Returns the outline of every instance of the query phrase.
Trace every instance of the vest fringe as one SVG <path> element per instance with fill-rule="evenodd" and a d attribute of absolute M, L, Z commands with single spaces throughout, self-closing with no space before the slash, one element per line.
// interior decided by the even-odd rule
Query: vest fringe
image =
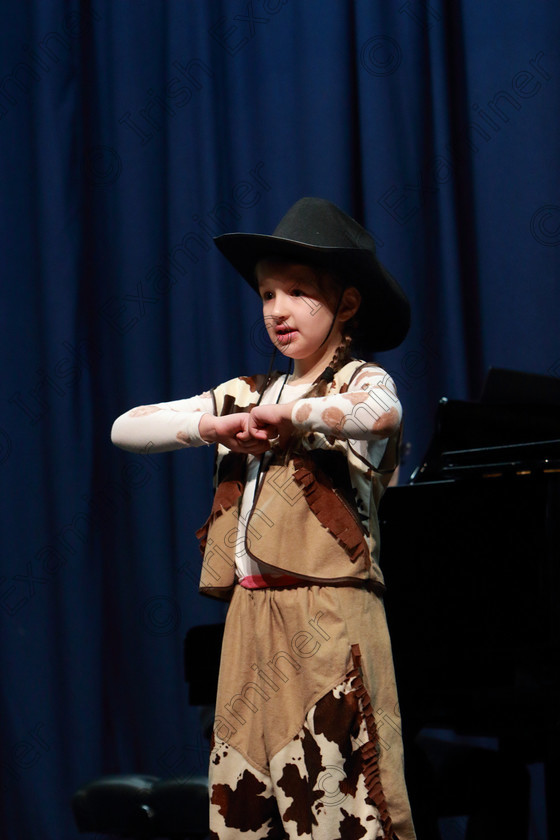
<path fill-rule="evenodd" d="M 334 492 L 332 488 L 318 479 L 316 474 L 306 467 L 301 458 L 295 456 L 294 461 L 294 480 L 302 487 L 307 504 L 320 522 L 346 551 L 353 563 L 363 555 L 368 556 L 369 550 L 362 529 L 351 512 L 349 506 Z"/>
<path fill-rule="evenodd" d="M 199 547 L 203 555 L 206 546 L 209 529 L 214 522 L 227 510 L 235 504 L 243 492 L 243 484 L 237 480 L 222 481 L 218 486 L 215 494 L 210 514 L 206 522 L 194 533 L 199 541 Z"/>

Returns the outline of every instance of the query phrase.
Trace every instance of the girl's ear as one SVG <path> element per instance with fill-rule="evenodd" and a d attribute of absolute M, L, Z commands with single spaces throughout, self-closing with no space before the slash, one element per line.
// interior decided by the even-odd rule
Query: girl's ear
<path fill-rule="evenodd" d="M 346 288 L 343 294 L 338 313 L 338 317 L 343 322 L 350 320 L 357 312 L 361 304 L 361 295 L 356 287 L 351 286 Z"/>

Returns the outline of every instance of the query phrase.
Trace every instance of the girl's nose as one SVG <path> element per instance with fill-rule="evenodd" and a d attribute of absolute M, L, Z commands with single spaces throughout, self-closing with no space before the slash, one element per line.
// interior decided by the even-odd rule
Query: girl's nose
<path fill-rule="evenodd" d="M 287 312 L 286 300 L 286 296 L 281 293 L 275 295 L 273 307 L 272 312 L 273 317 L 281 321 L 286 316 Z"/>

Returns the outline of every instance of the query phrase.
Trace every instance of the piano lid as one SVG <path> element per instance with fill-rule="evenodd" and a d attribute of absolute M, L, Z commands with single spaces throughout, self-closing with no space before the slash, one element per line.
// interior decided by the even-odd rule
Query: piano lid
<path fill-rule="evenodd" d="M 434 434 L 422 463 L 412 474 L 410 483 L 453 480 L 468 478 L 493 478 L 508 475 L 526 475 L 536 470 L 556 472 L 560 471 L 560 378 L 490 367 L 478 402 L 441 399 L 438 406 Z"/>
<path fill-rule="evenodd" d="M 491 405 L 505 404 L 514 405 L 522 404 L 536 406 L 560 405 L 560 377 L 555 377 L 494 367 L 490 367 L 486 376 L 481 393 L 480 402 Z"/>

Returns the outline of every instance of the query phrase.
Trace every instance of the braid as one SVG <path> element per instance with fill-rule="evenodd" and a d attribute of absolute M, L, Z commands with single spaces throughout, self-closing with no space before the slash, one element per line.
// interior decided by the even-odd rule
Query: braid
<path fill-rule="evenodd" d="M 349 335 L 345 335 L 336 349 L 328 366 L 316 379 L 312 384 L 309 390 L 304 396 L 305 398 L 325 396 L 334 376 L 351 358 L 350 347 L 353 338 Z"/>

